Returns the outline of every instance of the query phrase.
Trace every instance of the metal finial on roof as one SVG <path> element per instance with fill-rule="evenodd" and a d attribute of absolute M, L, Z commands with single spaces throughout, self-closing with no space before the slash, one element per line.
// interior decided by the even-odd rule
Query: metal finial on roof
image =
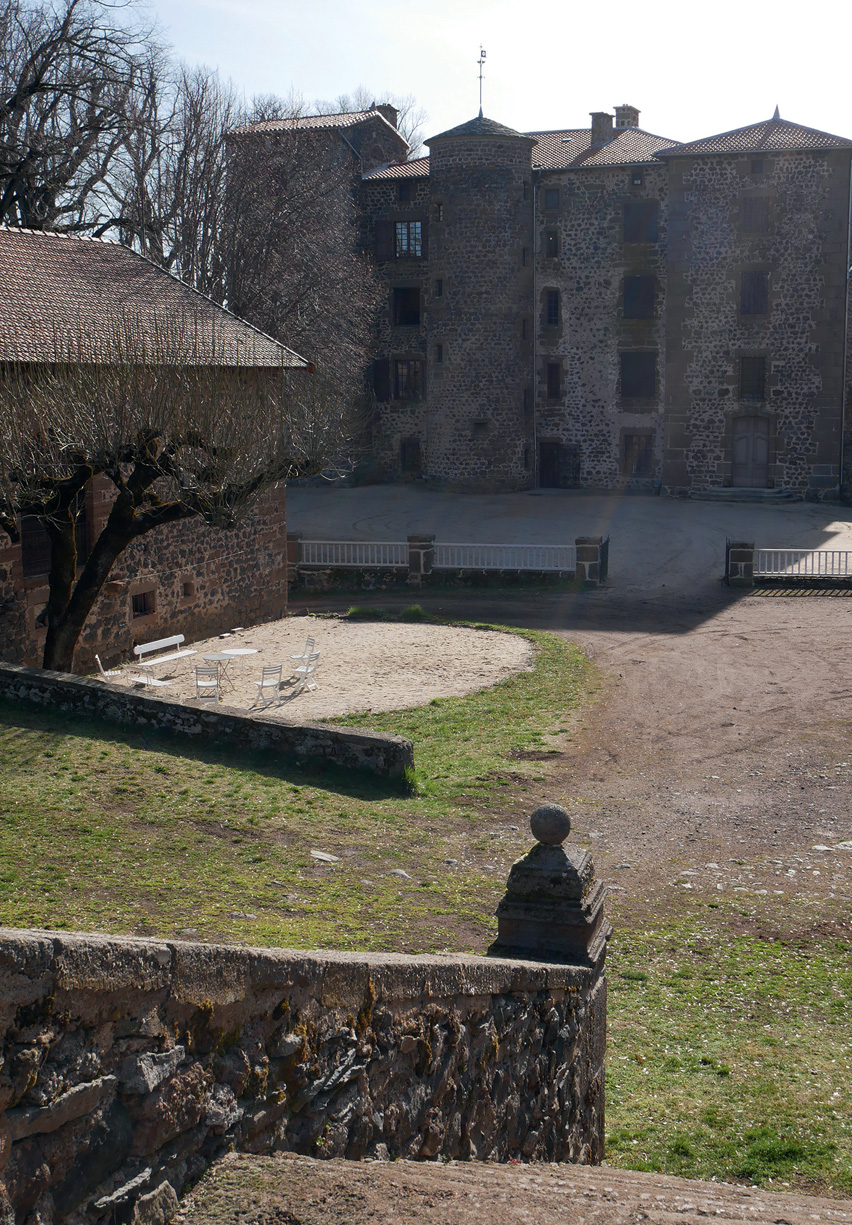
<path fill-rule="evenodd" d="M 780 114 L 779 107 L 777 104 L 773 116 L 773 120 L 780 120 Z"/>
<path fill-rule="evenodd" d="M 479 67 L 479 118 L 483 118 L 482 101 L 483 64 L 486 58 L 486 51 L 480 44 L 480 54 L 477 62 Z"/>

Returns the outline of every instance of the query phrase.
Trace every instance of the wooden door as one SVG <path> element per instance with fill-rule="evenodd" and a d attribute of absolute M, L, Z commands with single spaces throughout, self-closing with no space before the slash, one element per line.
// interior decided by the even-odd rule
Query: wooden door
<path fill-rule="evenodd" d="M 560 488 L 560 470 L 561 444 L 557 442 L 540 441 L 539 446 L 539 485 L 543 488 Z"/>
<path fill-rule="evenodd" d="M 734 487 L 745 488 L 764 488 L 768 487 L 770 449 L 769 422 L 765 417 L 747 416 L 733 419 L 733 450 L 732 483 Z"/>

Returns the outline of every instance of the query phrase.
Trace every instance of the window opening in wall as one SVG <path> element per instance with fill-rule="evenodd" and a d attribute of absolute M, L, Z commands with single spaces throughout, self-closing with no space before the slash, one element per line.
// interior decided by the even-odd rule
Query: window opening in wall
<path fill-rule="evenodd" d="M 421 453 L 420 440 L 414 436 L 400 440 L 400 465 L 403 473 L 419 474 L 421 470 Z"/>
<path fill-rule="evenodd" d="M 559 252 L 559 243 L 557 230 L 545 230 L 543 237 L 543 252 L 546 258 L 553 258 L 558 256 Z"/>
<path fill-rule="evenodd" d="M 22 571 L 25 578 L 48 574 L 50 570 L 51 558 L 50 538 L 45 528 L 37 516 L 26 515 L 21 517 L 21 549 Z M 72 509 L 75 516 L 75 539 L 78 567 L 84 564 L 88 556 L 89 546 L 89 537 L 87 519 L 85 511 L 85 496 L 82 490 L 76 497 Z"/>
<path fill-rule="evenodd" d="M 757 356 L 744 356 L 740 357 L 739 382 L 739 394 L 741 399 L 760 401 L 765 401 L 766 379 L 766 356 L 761 355 Z"/>
<path fill-rule="evenodd" d="M 434 206 L 434 217 L 436 222 L 443 222 L 444 218 L 444 207 L 443 202 L 437 202 Z"/>
<path fill-rule="evenodd" d="M 558 210 L 560 202 L 560 192 L 558 187 L 556 188 L 545 188 L 544 193 L 544 208 L 547 210 Z"/>
<path fill-rule="evenodd" d="M 767 233 L 769 229 L 769 197 L 761 196 L 745 196 L 742 200 L 742 224 L 744 233 Z"/>
<path fill-rule="evenodd" d="M 443 293 L 444 283 L 442 278 L 437 278 L 434 282 L 434 297 L 442 297 Z"/>
<path fill-rule="evenodd" d="M 741 314 L 746 315 L 766 315 L 768 311 L 768 273 L 764 271 L 747 271 L 742 273 L 741 282 Z"/>
<path fill-rule="evenodd" d="M 651 200 L 631 200 L 624 203 L 624 242 L 629 243 L 637 243 L 656 242 L 658 235 L 658 202 Z"/>
<path fill-rule="evenodd" d="M 417 220 L 414 221 L 395 222 L 395 258 L 413 258 L 420 259 L 423 255 L 422 232 L 422 222 Z"/>
<path fill-rule="evenodd" d="M 620 353 L 621 395 L 623 399 L 644 399 L 654 397 L 656 393 L 656 353 L 647 351 L 632 351 Z"/>
<path fill-rule="evenodd" d="M 545 318 L 546 326 L 558 326 L 560 317 L 560 295 L 558 290 L 547 290 L 545 302 Z"/>
<path fill-rule="evenodd" d="M 434 356 L 435 362 L 439 364 L 443 362 L 443 343 L 436 343 L 434 346 Z"/>
<path fill-rule="evenodd" d="M 410 202 L 411 196 L 411 185 L 407 182 L 401 182 L 398 186 L 398 201 L 401 203 L 406 203 Z"/>
<path fill-rule="evenodd" d="M 182 584 L 182 597 L 187 600 L 195 598 L 196 591 L 194 582 L 189 580 L 184 580 Z"/>
<path fill-rule="evenodd" d="M 531 465 L 530 446 L 525 446 L 523 450 L 523 466 L 525 470 L 529 470 Z"/>
<path fill-rule="evenodd" d="M 522 266 L 527 266 L 528 260 L 528 248 L 524 247 L 522 250 Z"/>
<path fill-rule="evenodd" d="M 396 287 L 393 290 L 393 321 L 396 326 L 415 326 L 420 324 L 420 288 Z"/>
<path fill-rule="evenodd" d="M 761 158 L 756 158 L 751 160 L 751 173 L 755 175 L 764 173 L 764 160 Z"/>
<path fill-rule="evenodd" d="M 626 433 L 623 437 L 622 470 L 624 474 L 630 477 L 640 477 L 653 475 L 654 466 L 653 461 L 653 435 L 645 433 Z"/>
<path fill-rule="evenodd" d="M 558 399 L 561 394 L 561 363 L 555 362 L 548 362 L 546 368 L 546 377 L 547 395 L 548 399 Z"/>
<path fill-rule="evenodd" d="M 531 421 L 532 415 L 532 390 L 529 388 L 524 388 L 522 397 L 524 421 L 527 425 Z"/>
<path fill-rule="evenodd" d="M 156 612 L 156 604 L 155 589 L 152 588 L 147 590 L 139 592 L 131 596 L 131 610 L 133 619 L 134 618 L 152 615 Z"/>
<path fill-rule="evenodd" d="M 394 362 L 394 399 L 416 399 L 421 397 L 422 393 L 423 371 L 423 362 L 418 359 L 399 359 Z"/>
<path fill-rule="evenodd" d="M 526 180 L 523 183 L 523 199 L 526 201 L 529 197 L 529 184 Z"/>
<path fill-rule="evenodd" d="M 656 278 L 651 275 L 625 276 L 623 291 L 623 318 L 628 319 L 650 319 L 654 317 L 655 307 Z"/>
<path fill-rule="evenodd" d="M 630 185 L 634 187 L 644 185 L 644 170 L 641 168 L 633 168 L 630 172 Z"/>
<path fill-rule="evenodd" d="M 488 436 L 490 429 L 490 422 L 487 420 L 477 420 L 472 423 L 472 436 L 476 439 L 482 439 Z"/>

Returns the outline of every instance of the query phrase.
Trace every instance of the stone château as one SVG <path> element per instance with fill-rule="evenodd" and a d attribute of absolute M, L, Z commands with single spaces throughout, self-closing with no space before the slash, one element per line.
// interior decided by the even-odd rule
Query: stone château
<path fill-rule="evenodd" d="M 681 495 L 726 487 L 775 490 L 775 496 L 835 497 L 852 489 L 852 454 L 843 420 L 848 400 L 850 173 L 852 142 L 778 117 L 690 143 L 677 143 L 642 130 L 637 109 L 625 104 L 608 113 L 592 113 L 590 128 L 520 133 L 482 116 L 429 139 L 429 156 L 409 161 L 392 107 L 287 122 L 302 131 L 320 129 L 356 164 L 364 242 L 388 291 L 380 314 L 371 382 L 376 404 L 372 468 L 379 479 L 423 478 L 470 490 L 513 490 L 537 486 L 661 490 Z"/>

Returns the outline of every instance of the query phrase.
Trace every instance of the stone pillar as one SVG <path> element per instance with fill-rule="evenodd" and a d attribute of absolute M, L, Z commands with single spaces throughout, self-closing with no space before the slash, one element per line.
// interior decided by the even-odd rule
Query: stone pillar
<path fill-rule="evenodd" d="M 408 583 L 417 586 L 421 585 L 424 578 L 431 574 L 434 560 L 434 553 L 435 535 L 408 535 L 408 564 L 409 568 Z"/>
<path fill-rule="evenodd" d="M 497 909 L 498 937 L 488 950 L 489 956 L 584 965 L 602 973 L 611 926 L 604 919 L 605 886 L 595 880 L 593 861 L 589 852 L 579 849 L 566 851 L 562 845 L 570 831 L 570 816 L 564 808 L 553 803 L 537 808 L 530 819 L 531 830 L 537 841 L 534 847 L 512 866 L 507 884 L 507 890 Z"/>
<path fill-rule="evenodd" d="M 599 585 L 602 579 L 601 560 L 601 551 L 603 544 L 603 536 L 589 537 L 577 537 L 575 541 L 577 560 L 577 578 L 591 585 Z"/>
<path fill-rule="evenodd" d="M 733 541 L 729 539 L 726 543 L 726 580 L 729 587 L 750 588 L 754 586 L 754 562 L 755 542 Z"/>
<path fill-rule="evenodd" d="M 298 567 L 302 560 L 303 553 L 302 546 L 303 535 L 299 532 L 287 532 L 287 560 L 288 580 L 292 582 L 296 580 L 298 576 Z"/>

